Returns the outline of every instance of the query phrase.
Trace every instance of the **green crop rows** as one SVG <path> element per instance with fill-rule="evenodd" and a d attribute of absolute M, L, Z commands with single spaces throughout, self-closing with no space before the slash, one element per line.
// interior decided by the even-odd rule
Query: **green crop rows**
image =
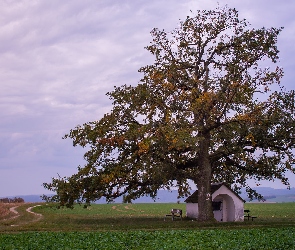
<path fill-rule="evenodd" d="M 179 208 L 185 210 L 185 204 L 168 204 L 152 203 L 148 204 L 111 204 L 93 205 L 86 209 L 77 204 L 74 209 L 57 209 L 55 204 L 42 204 L 32 210 L 43 215 L 38 221 L 34 215 L 25 212 L 27 208 L 36 204 L 22 204 L 18 209 L 20 216 L 14 219 L 0 221 L 0 249 L 109 249 L 113 250 L 120 249 L 214 249 L 295 249 L 295 203 L 246 203 L 244 208 L 250 210 L 252 215 L 258 217 L 253 221 L 218 223 L 202 223 L 186 218 L 173 221 L 169 218 L 164 221 L 164 216 L 172 208 Z"/>
<path fill-rule="evenodd" d="M 112 249 L 183 249 L 280 249 L 295 249 L 295 232 L 294 228 L 269 228 L 267 229 L 254 229 L 226 230 L 222 229 L 208 230 L 180 230 L 158 231 L 145 231 L 107 232 L 30 232 L 12 234 L 0 234 L 0 249 Z"/>

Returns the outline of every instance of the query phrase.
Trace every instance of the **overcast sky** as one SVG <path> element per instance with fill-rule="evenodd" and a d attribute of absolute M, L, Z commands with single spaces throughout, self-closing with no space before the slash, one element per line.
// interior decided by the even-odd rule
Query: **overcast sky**
<path fill-rule="evenodd" d="M 151 40 L 150 31 L 155 27 L 162 29 L 171 30 L 178 26 L 180 19 L 184 20 L 191 10 L 216 8 L 218 1 L 222 7 L 226 4 L 239 10 L 240 16 L 247 19 L 254 27 L 285 27 L 279 38 L 280 61 L 279 65 L 284 67 L 285 75 L 282 83 L 286 89 L 294 89 L 295 69 L 295 15 L 294 17 L 295 1 L 285 0 L 248 0 L 238 1 L 190 0 L 82 0 L 23 0 L 1 0 L 0 5 L 0 124 L 0 197 L 7 196 L 49 193 L 41 187 L 43 182 L 50 182 L 51 177 L 69 176 L 75 173 L 79 164 L 83 165 L 83 149 L 73 147 L 71 139 L 63 140 L 63 135 L 79 124 L 99 119 L 111 109 L 111 102 L 104 94 L 122 84 L 137 84 L 141 76 L 138 72 L 139 67 L 152 63 L 153 59 L 144 48 Z M 264 186 L 283 187 L 276 183 L 266 183 Z M 294 175 L 291 185 L 295 186 Z"/>

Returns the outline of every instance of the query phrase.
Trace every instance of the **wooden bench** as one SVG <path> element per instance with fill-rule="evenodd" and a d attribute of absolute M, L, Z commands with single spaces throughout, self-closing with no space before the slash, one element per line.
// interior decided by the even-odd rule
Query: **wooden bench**
<path fill-rule="evenodd" d="M 246 218 L 248 218 L 248 222 L 249 221 L 251 217 L 252 221 L 256 218 L 258 217 L 256 216 L 251 216 L 250 214 L 250 210 L 244 210 L 244 212 L 245 214 L 246 212 L 246 216 L 244 213 L 244 216 Z"/>
<path fill-rule="evenodd" d="M 164 218 L 164 222 L 166 219 L 166 217 L 172 217 L 172 221 L 174 221 L 175 218 L 180 218 L 182 221 L 182 210 L 180 209 L 171 209 L 171 210 L 170 214 L 166 214 Z"/>

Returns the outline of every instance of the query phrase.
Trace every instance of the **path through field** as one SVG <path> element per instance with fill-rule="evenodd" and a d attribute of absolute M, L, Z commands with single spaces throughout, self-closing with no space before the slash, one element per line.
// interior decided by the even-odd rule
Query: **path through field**
<path fill-rule="evenodd" d="M 38 213 L 36 213 L 32 211 L 31 210 L 35 207 L 40 206 L 42 205 L 37 205 L 30 207 L 25 210 L 30 213 L 35 215 L 36 216 L 34 220 L 32 221 L 37 221 L 41 219 L 43 215 Z"/>
<path fill-rule="evenodd" d="M 40 205 L 37 205 L 29 207 L 26 209 L 26 212 L 33 214 L 35 216 L 33 220 L 28 221 L 25 223 L 34 222 L 35 222 L 41 219 L 42 218 L 42 214 L 36 213 L 32 211 L 33 208 L 38 206 L 42 206 Z M 9 207 L 10 213 L 11 211 L 14 215 L 14 216 L 1 220 L 4 221 L 15 219 L 19 217 L 20 215 L 20 214 L 17 210 L 18 207 L 20 207 L 19 204 L 18 206 L 14 206 L 10 208 Z M 18 226 L 18 224 L 11 224 L 11 226 Z"/>
<path fill-rule="evenodd" d="M 13 206 L 15 207 L 11 207 L 9 210 L 16 215 L 5 220 L 11 219 L 14 219 L 20 216 L 19 215 L 19 214 L 17 210 L 15 209 L 19 206 Z"/>

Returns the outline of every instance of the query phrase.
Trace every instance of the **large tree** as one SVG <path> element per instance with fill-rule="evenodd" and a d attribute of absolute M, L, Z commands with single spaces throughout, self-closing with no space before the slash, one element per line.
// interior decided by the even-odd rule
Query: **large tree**
<path fill-rule="evenodd" d="M 246 20 L 239 19 L 237 10 L 226 7 L 218 9 L 206 11 L 197 11 L 195 15 L 180 22 L 180 26 L 171 32 L 155 29 L 151 33 L 153 40 L 146 48 L 155 58 L 154 64 L 143 67 L 138 71 L 143 72 L 143 78 L 137 86 L 125 86 L 117 87 L 108 94 L 113 102 L 113 110 L 98 121 L 89 122 L 72 130 L 64 137 L 73 139 L 74 146 L 80 145 L 89 149 L 85 154 L 86 165 L 78 168 L 78 173 L 66 178 L 53 178 L 51 183 L 44 183 L 44 187 L 57 193 L 50 199 L 70 206 L 77 200 L 88 202 L 105 197 L 109 201 L 120 196 L 124 196 L 124 201 L 128 201 L 144 195 L 155 197 L 159 189 L 170 189 L 177 186 L 180 196 L 186 195 L 192 182 L 198 186 L 199 219 L 204 221 L 213 219 L 211 191 L 209 185 L 213 182 L 224 182 L 236 189 L 246 187 L 250 197 L 258 194 L 248 186 L 247 179 L 253 179 L 257 181 L 279 179 L 284 185 L 290 185 L 285 175 L 288 170 L 295 173 L 293 152 L 295 140 L 294 103 L 292 92 L 283 91 L 280 80 L 283 75 L 282 69 L 275 66 L 278 59 L 277 38 L 282 28 L 252 28 Z"/>

